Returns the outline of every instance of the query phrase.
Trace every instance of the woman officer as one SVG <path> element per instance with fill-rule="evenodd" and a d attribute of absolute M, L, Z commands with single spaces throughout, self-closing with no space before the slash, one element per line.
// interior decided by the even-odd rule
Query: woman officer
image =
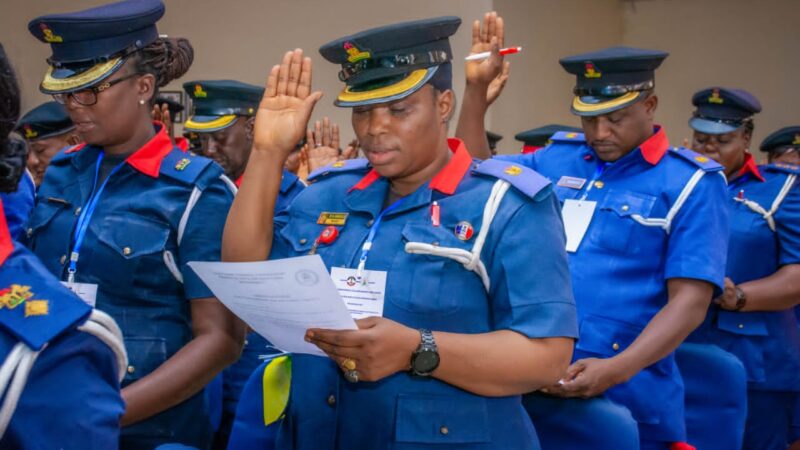
<path fill-rule="evenodd" d="M 273 67 L 257 117 L 254 148 L 226 226 L 223 248 L 225 259 L 242 261 L 297 256 L 317 252 L 337 279 L 370 284 L 371 290 L 385 293 L 384 307 L 358 322 L 359 331 L 309 329 L 305 338 L 327 353 L 331 359 L 298 354 L 290 402 L 277 434 L 278 448 L 439 448 L 444 443 L 464 448 L 538 448 L 534 430 L 521 404 L 520 395 L 557 381 L 568 364 L 577 324 L 569 283 L 563 227 L 549 183 L 532 171 L 495 160 L 477 165 L 459 140 L 447 141 L 447 122 L 453 107 L 449 38 L 461 22 L 457 17 L 443 17 L 376 28 L 328 43 L 319 50 L 328 61 L 342 64 L 341 78 L 347 85 L 335 104 L 353 108 L 352 124 L 367 159 L 340 162 L 320 171 L 284 213 L 272 218 L 283 161 L 304 133 L 312 108 L 322 94 L 310 92 L 311 62 L 298 50 L 286 54 L 281 65 Z"/>
<path fill-rule="evenodd" d="M 193 51 L 187 40 L 159 38 L 155 23 L 164 13 L 164 5 L 158 0 L 123 1 L 75 13 L 37 17 L 28 26 L 33 35 L 52 46 L 51 64 L 39 88 L 64 104 L 86 145 L 69 149 L 54 158 L 40 188 L 40 197 L 31 217 L 28 232 L 31 248 L 47 268 L 90 304 L 114 317 L 123 331 L 129 362 L 121 391 L 126 404 L 121 441 L 121 448 L 153 448 L 163 442 L 177 442 L 205 449 L 210 437 L 203 387 L 239 355 L 243 329 L 187 267 L 187 261 L 219 259 L 223 219 L 233 199 L 219 166 L 206 159 L 189 155 L 174 147 L 162 123 L 150 121 L 151 104 L 159 88 L 187 71 L 192 61 Z"/>
<path fill-rule="evenodd" d="M 793 309 L 800 298 L 800 205 L 800 192 L 797 181 L 800 170 L 795 166 L 781 164 L 757 166 L 748 149 L 751 143 L 753 127 L 752 115 L 762 110 L 758 100 L 746 91 L 736 89 L 710 88 L 697 92 L 691 100 L 697 109 L 689 123 L 694 130 L 692 145 L 694 150 L 715 160 L 724 166 L 729 188 L 729 205 L 731 229 L 724 293 L 716 299 L 703 325 L 690 337 L 691 341 L 715 344 L 737 356 L 744 364 L 748 379 L 748 398 L 747 419 L 743 447 L 749 449 L 782 449 L 787 447 L 787 435 L 790 424 L 790 411 L 800 392 L 800 337 Z"/>

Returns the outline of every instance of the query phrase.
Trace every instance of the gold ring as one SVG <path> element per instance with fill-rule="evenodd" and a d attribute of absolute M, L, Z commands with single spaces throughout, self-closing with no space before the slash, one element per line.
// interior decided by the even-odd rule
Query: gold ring
<path fill-rule="evenodd" d="M 350 371 L 354 371 L 357 367 L 356 363 L 353 359 L 347 358 L 342 361 L 342 367 L 347 370 Z"/>

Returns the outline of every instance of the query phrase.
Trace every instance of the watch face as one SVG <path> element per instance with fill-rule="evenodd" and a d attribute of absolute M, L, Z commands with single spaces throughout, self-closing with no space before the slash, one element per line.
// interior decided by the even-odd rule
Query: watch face
<path fill-rule="evenodd" d="M 414 359 L 413 366 L 414 371 L 420 374 L 428 374 L 436 369 L 439 364 L 439 356 L 437 352 L 433 351 L 420 351 Z"/>

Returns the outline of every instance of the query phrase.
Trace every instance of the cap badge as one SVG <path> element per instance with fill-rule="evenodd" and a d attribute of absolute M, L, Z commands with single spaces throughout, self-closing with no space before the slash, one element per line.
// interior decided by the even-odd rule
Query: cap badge
<path fill-rule="evenodd" d="M 584 73 L 585 78 L 600 78 L 602 77 L 602 73 L 596 69 L 593 63 L 589 62 L 585 64 L 585 75 Z"/>
<path fill-rule="evenodd" d="M 40 24 L 40 28 L 43 34 L 45 41 L 49 43 L 62 43 L 63 39 L 62 37 L 54 34 L 54 33 L 45 23 Z"/>
<path fill-rule="evenodd" d="M 346 41 L 343 45 L 343 47 L 346 52 L 348 56 L 347 61 L 351 63 L 354 63 L 365 59 L 369 59 L 371 56 L 370 52 L 366 51 L 362 51 L 357 48 L 352 42 Z"/>
<path fill-rule="evenodd" d="M 38 136 L 38 132 L 34 131 L 30 126 L 29 124 L 25 124 L 23 128 L 24 128 L 25 132 L 25 138 L 28 139 L 32 139 Z"/>
<path fill-rule="evenodd" d="M 794 140 L 792 144 L 795 145 L 800 145 L 800 134 L 795 134 Z"/>
<path fill-rule="evenodd" d="M 511 176 L 517 176 L 521 174 L 522 173 L 522 169 L 518 166 L 514 165 L 510 165 L 512 166 L 509 166 L 504 169 L 504 173 Z"/>
<path fill-rule="evenodd" d="M 578 134 L 576 133 L 571 132 L 566 134 L 565 137 L 571 139 L 576 138 Z"/>
<path fill-rule="evenodd" d="M 456 226 L 454 230 L 455 236 L 460 240 L 464 241 L 468 241 L 473 236 L 474 232 L 474 228 L 470 223 L 465 221 L 460 221 Z"/>
<path fill-rule="evenodd" d="M 707 163 L 709 160 L 709 158 L 702 156 L 696 156 L 694 159 L 698 162 L 703 163 Z"/>
<path fill-rule="evenodd" d="M 206 98 L 208 95 L 206 91 L 204 91 L 202 85 L 198 84 L 195 85 L 194 93 L 194 97 L 197 98 Z"/>
<path fill-rule="evenodd" d="M 10 287 L 0 290 L 0 310 L 4 307 L 11 309 L 13 309 L 32 297 L 34 296 L 30 286 L 19 285 L 13 283 Z"/>
<path fill-rule="evenodd" d="M 332 164 L 331 165 L 332 168 L 341 168 L 345 166 L 346 165 L 344 161 L 338 161 Z"/>
<path fill-rule="evenodd" d="M 710 103 L 718 104 L 722 104 L 724 103 L 724 99 L 720 96 L 719 89 L 713 89 L 711 95 L 708 99 L 709 104 Z"/>

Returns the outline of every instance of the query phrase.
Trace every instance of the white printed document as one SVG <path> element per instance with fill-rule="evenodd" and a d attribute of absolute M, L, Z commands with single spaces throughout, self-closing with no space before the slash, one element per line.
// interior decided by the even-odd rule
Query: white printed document
<path fill-rule="evenodd" d="M 305 331 L 310 328 L 337 329 L 358 329 L 338 292 L 319 254 L 271 261 L 240 263 L 192 262 L 188 264 L 222 303 L 255 331 L 262 335 L 276 347 L 287 352 L 325 355 L 320 349 L 304 340 Z"/>

